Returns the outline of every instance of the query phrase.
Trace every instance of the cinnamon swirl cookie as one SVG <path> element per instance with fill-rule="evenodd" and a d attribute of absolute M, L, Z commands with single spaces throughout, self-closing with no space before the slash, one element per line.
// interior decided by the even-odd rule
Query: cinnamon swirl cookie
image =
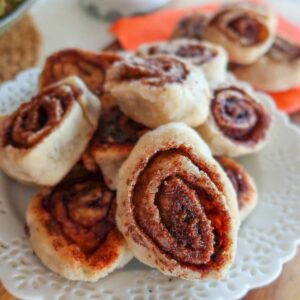
<path fill-rule="evenodd" d="M 88 169 L 92 170 L 96 168 L 93 163 L 93 160 L 99 168 L 100 167 L 106 183 L 112 190 L 116 189 L 119 168 L 131 151 L 134 145 L 142 134 L 146 132 L 147 128 L 140 124 L 130 119 L 121 112 L 117 106 L 113 106 L 108 110 L 104 110 L 99 121 L 98 128 L 86 152 L 83 157 L 83 161 Z"/>
<path fill-rule="evenodd" d="M 183 38 L 194 39 L 201 40 L 203 37 L 203 33 L 205 28 L 209 21 L 210 17 L 210 15 L 205 13 L 194 13 L 189 15 L 185 16 L 181 19 L 180 19 L 176 25 L 171 37 L 172 39 Z"/>
<path fill-rule="evenodd" d="M 206 141 L 215 155 L 220 155 L 237 156 L 252 153 L 258 151 L 265 145 L 270 127 L 271 115 L 260 102 L 256 95 L 237 85 L 231 85 L 225 84 L 216 88 L 213 92 L 213 98 L 210 105 L 210 114 L 206 122 L 197 128 L 197 130 L 205 141 Z"/>
<path fill-rule="evenodd" d="M 100 100 L 90 92 L 82 81 L 76 77 L 70 77 L 58 83 L 43 90 L 29 102 L 22 104 L 16 112 L 0 120 L 0 168 L 9 175 L 23 182 L 28 183 L 42 185 L 54 185 L 62 179 L 70 170 L 79 159 L 84 151 L 97 127 L 97 124 L 100 112 Z"/>
<path fill-rule="evenodd" d="M 78 49 L 66 49 L 55 53 L 48 57 L 41 73 L 39 83 L 41 89 L 62 79 L 71 75 L 75 75 L 82 79 L 91 91 L 98 96 L 102 96 L 106 70 L 116 61 L 121 59 L 121 55 L 114 52 L 105 52 L 99 53 Z"/>
<path fill-rule="evenodd" d="M 277 36 L 274 43 L 271 48 L 266 54 L 253 64 L 247 66 L 233 65 L 231 69 L 234 74 L 239 78 L 252 84 L 255 88 L 267 91 L 271 91 L 274 92 L 287 90 L 295 86 L 300 86 L 300 46 L 296 45 L 281 37 Z"/>
<path fill-rule="evenodd" d="M 168 55 L 172 55 L 177 56 L 187 61 L 200 68 L 203 72 L 207 80 L 212 83 L 219 83 L 225 81 L 227 68 L 227 55 L 225 51 L 222 47 L 216 45 L 208 42 L 200 41 L 189 39 L 177 39 L 172 41 L 166 42 L 160 42 L 141 46 L 137 51 L 138 55 L 144 56 L 150 56 L 159 54 Z"/>
<path fill-rule="evenodd" d="M 197 134 L 194 130 L 182 123 L 172 123 L 160 127 L 142 136 L 121 168 L 118 185 L 117 206 L 117 226 L 124 235 L 133 254 L 142 262 L 159 270 L 165 274 L 191 280 L 196 279 L 222 278 L 232 263 L 235 253 L 239 219 L 236 196 L 234 189 L 230 181 L 218 163 L 213 158 L 208 147 Z"/>
<path fill-rule="evenodd" d="M 255 184 L 253 180 L 243 167 L 234 160 L 224 156 L 215 157 L 223 168 L 229 178 L 230 179 L 237 194 L 237 198 L 240 215 L 241 221 L 244 221 L 257 205 L 257 193 Z"/>
<path fill-rule="evenodd" d="M 106 90 L 113 96 L 123 113 L 135 121 L 149 128 L 153 128 L 172 121 L 182 121 L 192 126 L 196 126 L 201 124 L 207 119 L 210 93 L 208 84 L 201 70 L 190 64 L 176 57 L 158 55 L 156 56 L 143 58 L 139 57 L 132 57 L 115 63 L 107 72 L 107 80 L 105 86 Z"/>
<path fill-rule="evenodd" d="M 46 266 L 63 277 L 71 280 L 94 281 L 105 276 L 117 268 L 121 268 L 131 259 L 131 255 L 127 248 L 125 240 L 115 226 L 115 218 L 116 204 L 115 193 L 109 190 L 102 181 L 100 174 L 94 174 L 83 171 L 74 176 L 68 177 L 56 186 L 52 188 L 43 188 L 30 202 L 27 212 L 27 221 L 30 239 L 34 252 Z"/>
<path fill-rule="evenodd" d="M 204 31 L 204 39 L 222 45 L 228 53 L 230 62 L 241 64 L 250 64 L 254 62 L 270 49 L 275 37 L 276 23 L 276 18 L 274 14 L 266 8 L 247 3 L 240 3 L 226 6 L 216 13 L 210 20 Z"/>

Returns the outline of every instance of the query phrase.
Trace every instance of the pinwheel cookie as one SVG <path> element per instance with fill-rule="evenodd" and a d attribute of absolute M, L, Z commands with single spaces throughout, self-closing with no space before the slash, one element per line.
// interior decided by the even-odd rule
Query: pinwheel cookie
<path fill-rule="evenodd" d="M 200 68 L 203 72 L 207 80 L 211 83 L 217 83 L 225 81 L 226 74 L 227 68 L 227 55 L 225 51 L 222 47 L 216 45 L 208 42 L 200 41 L 189 39 L 177 39 L 172 41 L 166 42 L 160 42 L 152 44 L 147 44 L 140 47 L 137 52 L 139 55 L 146 56 L 150 56 L 160 54 L 170 55 L 174 55 L 186 60 L 196 66 Z"/>
<path fill-rule="evenodd" d="M 107 72 L 107 78 L 105 86 L 107 92 L 111 93 L 123 113 L 135 121 L 149 128 L 154 128 L 160 125 L 174 121 L 182 121 L 192 126 L 198 126 L 207 119 L 210 93 L 208 84 L 201 70 L 190 64 L 176 57 L 158 55 L 151 57 L 131 57 L 115 63 Z"/>
<path fill-rule="evenodd" d="M 213 92 L 213 98 L 210 104 L 210 114 L 206 122 L 197 128 L 197 130 L 210 147 L 214 155 L 219 155 L 236 156 L 243 155 L 259 151 L 265 144 L 267 140 L 271 121 L 271 116 L 254 92 L 252 93 L 239 85 L 229 84 L 224 84 L 215 88 Z"/>
<path fill-rule="evenodd" d="M 1 119 L 0 124 L 0 168 L 9 175 L 23 182 L 28 183 L 42 185 L 54 185 L 60 181 L 70 170 L 80 158 L 92 137 L 97 127 L 98 120 L 100 113 L 100 100 L 90 92 L 82 81 L 76 77 L 69 77 L 60 82 L 41 91 L 38 95 L 33 97 L 29 102 L 22 104 L 16 112 Z"/>
<path fill-rule="evenodd" d="M 232 159 L 224 156 L 219 156 L 215 158 L 220 164 L 223 168 L 227 175 L 231 181 L 236 192 L 241 221 L 244 221 L 257 205 L 257 192 L 255 184 L 251 177 L 241 165 Z"/>
<path fill-rule="evenodd" d="M 300 86 L 300 47 L 281 37 L 276 37 L 275 41 L 270 50 L 253 64 L 245 66 L 233 65 L 231 69 L 237 78 L 251 83 L 255 88 L 267 91 L 282 91 L 287 90 L 295 86 Z"/>
<path fill-rule="evenodd" d="M 194 14 L 187 15 L 180 19 L 176 25 L 171 37 L 173 39 L 184 38 L 201 40 L 203 37 L 204 30 L 209 21 L 210 17 L 210 15 L 205 13 L 192 13 Z"/>
<path fill-rule="evenodd" d="M 105 52 L 99 53 L 78 49 L 64 49 L 66 50 L 59 51 L 53 54 L 48 57 L 41 73 L 39 81 L 40 88 L 43 88 L 60 80 L 71 75 L 75 75 L 82 79 L 88 87 L 95 95 L 99 96 L 103 94 L 103 87 L 105 79 L 106 70 L 116 61 L 121 60 L 121 55 L 114 52 Z"/>
<path fill-rule="evenodd" d="M 269 9 L 249 3 L 239 3 L 225 6 L 212 17 L 209 22 L 204 31 L 204 39 L 223 46 L 228 53 L 230 62 L 241 64 L 250 64 L 254 62 L 269 50 L 274 40 L 277 21 L 275 16 Z"/>
<path fill-rule="evenodd" d="M 236 194 L 230 181 L 220 166 L 213 158 L 208 147 L 201 139 L 194 130 L 182 123 L 172 123 L 160 127 L 142 136 L 121 168 L 118 185 L 117 206 L 117 225 L 127 241 L 129 247 L 137 258 L 144 263 L 159 270 L 165 274 L 191 280 L 196 279 L 221 279 L 232 263 L 235 253 L 239 221 Z"/>
<path fill-rule="evenodd" d="M 117 106 L 112 106 L 111 108 L 103 111 L 99 122 L 97 130 L 88 148 L 83 156 L 83 161 L 87 168 L 91 170 L 95 170 L 95 164 L 101 169 L 105 182 L 111 189 L 115 190 L 117 185 L 119 167 L 127 157 L 140 136 L 148 130 L 146 127 L 132 120 L 123 114 Z"/>
<path fill-rule="evenodd" d="M 117 268 L 123 267 L 132 257 L 127 248 L 125 240 L 115 226 L 115 212 L 116 208 L 115 193 L 109 190 L 102 181 L 100 174 L 92 174 L 81 168 L 73 173 L 56 186 L 52 188 L 44 188 L 34 196 L 29 205 L 27 212 L 27 222 L 29 229 L 30 242 L 35 253 L 46 266 L 63 277 L 71 280 L 94 281 L 105 276 Z"/>

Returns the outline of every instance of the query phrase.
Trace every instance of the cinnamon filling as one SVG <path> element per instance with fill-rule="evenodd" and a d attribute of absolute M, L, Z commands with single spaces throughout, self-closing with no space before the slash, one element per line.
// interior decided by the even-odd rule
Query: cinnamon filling
<path fill-rule="evenodd" d="M 189 73 L 188 69 L 184 63 L 176 59 L 169 57 L 151 57 L 147 58 L 134 58 L 130 60 L 121 62 L 120 65 L 117 81 L 133 81 L 138 80 L 142 83 L 146 85 L 156 86 L 160 86 L 165 83 L 181 83 L 185 80 Z"/>
<path fill-rule="evenodd" d="M 9 145 L 18 148 L 28 148 L 32 147 L 38 143 L 52 131 L 59 123 L 70 106 L 78 97 L 81 91 L 74 87 L 66 84 L 65 85 L 57 86 L 40 94 L 32 98 L 30 102 L 22 104 L 10 121 L 5 131 L 5 136 L 3 142 L 4 146 Z"/>
<path fill-rule="evenodd" d="M 236 34 L 237 35 L 241 37 L 240 41 L 242 45 L 251 45 L 259 43 L 267 38 L 268 33 L 265 27 L 260 23 L 256 19 L 245 16 L 241 16 L 241 17 L 236 19 L 236 20 L 231 21 L 228 25 Z"/>
<path fill-rule="evenodd" d="M 70 50 L 65 50 L 51 56 L 47 60 L 44 69 L 41 75 L 41 85 L 44 87 L 56 82 L 69 76 L 75 75 L 82 79 L 93 93 L 102 96 L 106 70 L 116 61 L 120 60 L 120 56 L 113 53 L 100 53 L 100 54 L 81 51 L 79 50 L 72 49 Z"/>
<path fill-rule="evenodd" d="M 179 21 L 172 35 L 172 39 L 179 38 L 186 38 L 202 40 L 203 36 L 204 29 L 208 22 L 209 18 L 206 14 L 194 14 L 186 16 Z"/>
<path fill-rule="evenodd" d="M 55 235 L 63 235 L 71 244 L 75 244 L 87 255 L 92 255 L 105 240 L 108 234 L 115 226 L 115 194 L 106 187 L 97 174 L 86 177 L 73 180 L 66 180 L 54 189 L 43 201 L 43 207 L 50 213 L 52 217 L 47 226 L 50 234 Z"/>
<path fill-rule="evenodd" d="M 199 65 L 205 63 L 209 61 L 217 55 L 217 51 L 212 49 L 209 49 L 205 47 L 198 45 L 185 45 L 187 46 L 182 46 L 177 50 L 175 54 L 181 57 L 186 58 L 193 58 L 194 63 Z"/>
<path fill-rule="evenodd" d="M 112 52 L 123 51 L 125 50 L 122 45 L 119 41 L 120 40 L 113 40 L 113 41 L 105 46 L 102 50 L 103 51 L 110 51 Z"/>
<path fill-rule="evenodd" d="M 286 40 L 278 36 L 277 36 L 273 45 L 269 51 L 268 54 L 271 58 L 277 61 L 292 61 L 296 60 L 300 58 L 300 47 L 294 44 L 293 44 Z"/>
<path fill-rule="evenodd" d="M 211 104 L 211 111 L 217 125 L 222 132 L 229 138 L 237 142 L 255 144 L 264 138 L 266 134 L 266 130 L 269 128 L 270 122 L 270 117 L 262 105 L 251 98 L 251 96 L 241 89 L 234 87 L 229 87 L 216 90 L 214 94 L 214 98 Z"/>
<path fill-rule="evenodd" d="M 212 21 L 217 26 L 226 34 L 228 38 L 233 39 L 231 40 L 236 41 L 243 46 L 249 46 L 261 43 L 265 41 L 268 37 L 269 32 L 266 26 L 261 22 L 259 17 L 255 13 L 238 11 L 230 10 L 225 10 L 220 13 L 216 15 Z"/>
<path fill-rule="evenodd" d="M 230 227 L 230 217 L 224 204 L 225 200 L 218 186 L 216 175 L 207 170 L 207 166 L 199 164 L 194 158 L 189 155 L 189 150 L 182 145 L 181 149 L 168 150 L 160 152 L 154 155 L 140 173 L 133 191 L 132 200 L 133 210 L 136 222 L 140 229 L 153 241 L 154 245 L 167 255 L 184 265 L 200 272 L 204 272 L 213 268 L 218 269 L 227 258 L 225 254 L 231 243 L 227 234 Z M 185 165 L 191 166 L 193 172 L 186 172 Z"/>
<path fill-rule="evenodd" d="M 231 182 L 236 192 L 238 201 L 238 205 L 240 210 L 245 206 L 247 198 L 245 198 L 246 193 L 247 194 L 249 187 L 245 172 L 236 162 L 228 158 L 220 157 L 216 157 L 216 158 L 223 168 Z"/>
<path fill-rule="evenodd" d="M 188 44 L 186 45 L 179 45 L 176 50 L 173 46 L 168 47 L 160 46 L 153 46 L 148 49 L 148 53 L 149 55 L 160 54 L 175 55 L 184 58 L 188 59 L 192 59 L 194 64 L 199 65 L 203 64 L 209 61 L 214 58 L 217 54 L 217 51 L 206 47 L 201 45 L 192 44 Z"/>
<path fill-rule="evenodd" d="M 123 114 L 117 106 L 114 107 L 104 112 L 101 117 L 99 123 L 98 128 L 92 141 L 92 145 L 101 145 L 106 144 L 110 145 L 115 144 L 122 144 L 131 145 L 135 144 L 140 137 L 148 129 L 140 124 L 132 120 Z"/>

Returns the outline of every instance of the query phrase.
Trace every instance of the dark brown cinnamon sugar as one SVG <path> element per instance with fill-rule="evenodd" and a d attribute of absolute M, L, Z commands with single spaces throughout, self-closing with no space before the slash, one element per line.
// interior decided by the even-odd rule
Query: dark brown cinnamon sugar
<path fill-rule="evenodd" d="M 118 66 L 118 73 L 116 76 L 115 80 L 120 82 L 125 81 L 131 81 L 138 80 L 142 82 L 143 84 L 153 86 L 159 86 L 163 83 L 179 83 L 183 82 L 190 72 L 184 63 L 174 58 L 165 56 L 157 56 L 155 57 L 150 57 L 144 58 L 136 57 L 120 62 Z"/>
<path fill-rule="evenodd" d="M 77 164 L 64 180 L 53 188 L 44 188 L 32 199 L 27 212 L 27 221 L 30 231 L 30 237 L 33 248 L 37 255 L 48 267 L 64 277 L 73 280 L 95 281 L 129 261 L 131 256 L 127 251 L 125 242 L 121 234 L 117 229 L 115 223 L 116 201 L 115 193 L 108 189 L 104 183 L 100 173 L 89 173 L 81 164 Z"/>
<path fill-rule="evenodd" d="M 102 115 L 99 121 L 97 130 L 88 148 L 82 157 L 82 161 L 87 169 L 93 172 L 97 171 L 100 167 L 103 173 L 106 184 L 112 189 L 116 189 L 118 169 L 129 154 L 137 141 L 148 129 L 142 125 L 132 120 L 123 114 L 117 106 L 113 105 L 103 110 Z"/>
<path fill-rule="evenodd" d="M 154 55 L 158 54 L 173 55 L 188 59 L 192 59 L 193 63 L 197 65 L 201 65 L 213 59 L 218 54 L 216 49 L 209 48 L 204 46 L 199 43 L 192 42 L 190 43 L 187 42 L 186 44 L 179 44 L 175 46 L 174 44 L 164 45 L 155 45 L 147 49 L 147 55 Z"/>
<path fill-rule="evenodd" d="M 288 61 L 293 62 L 296 60 L 300 59 L 300 47 L 297 45 L 292 43 L 285 39 L 281 37 L 277 36 L 271 48 L 268 52 L 267 55 L 271 58 L 277 61 Z"/>
<path fill-rule="evenodd" d="M 124 49 L 121 44 L 118 40 L 113 40 L 112 42 L 105 46 L 102 50 L 103 51 L 110 51 L 115 52 L 120 51 L 124 51 Z"/>
<path fill-rule="evenodd" d="M 100 118 L 97 130 L 88 148 L 87 153 L 91 158 L 85 156 L 83 160 L 85 164 L 90 164 L 91 167 L 87 166 L 88 169 L 93 169 L 91 159 L 98 161 L 106 161 L 109 159 L 115 159 L 126 158 L 139 138 L 148 130 L 146 127 L 132 120 L 123 114 L 117 106 L 113 106 L 108 109 L 103 111 L 101 118 Z"/>
<path fill-rule="evenodd" d="M 237 195 L 238 205 L 241 217 L 243 221 L 253 209 L 256 205 L 257 201 L 257 195 L 256 188 L 254 182 L 250 176 L 245 170 L 242 166 L 232 159 L 224 156 L 215 157 L 223 168 L 232 183 Z"/>
<path fill-rule="evenodd" d="M 253 202 L 256 195 L 255 187 L 253 182 L 247 173 L 242 166 L 232 159 L 222 156 L 216 157 L 216 158 L 223 168 L 227 174 L 233 185 L 237 194 L 238 204 L 240 211 Z"/>
<path fill-rule="evenodd" d="M 179 149 L 170 149 L 166 150 L 154 154 L 146 164 L 138 167 L 138 177 L 131 195 L 132 207 L 136 224 L 153 242 L 155 246 L 163 253 L 176 261 L 181 265 L 203 274 L 213 270 L 217 271 L 228 258 L 226 254 L 231 245 L 231 241 L 227 234 L 230 227 L 230 215 L 222 203 L 221 191 L 214 187 L 219 186 L 218 177 L 209 167 L 192 156 L 187 148 L 183 146 Z M 200 180 L 194 175 L 182 170 L 182 165 L 185 161 L 189 161 L 196 167 L 207 175 Z M 153 193 L 153 186 L 159 186 L 158 190 Z M 159 213 L 159 223 L 156 215 L 157 209 Z M 133 237 L 139 244 L 139 237 Z"/>
<path fill-rule="evenodd" d="M 36 96 L 34 96 L 30 102 L 22 104 L 12 117 L 7 120 L 3 131 L 4 133 L 1 142 L 4 146 L 9 144 L 17 148 L 28 148 L 32 147 L 38 143 L 54 129 L 59 123 L 71 105 L 78 97 L 81 91 L 70 85 L 64 84 L 60 86 L 55 86 L 42 92 Z"/>
<path fill-rule="evenodd" d="M 132 120 L 123 114 L 116 105 L 109 110 L 103 113 L 100 119 L 98 128 L 96 132 L 95 136 L 92 142 L 93 145 L 97 146 L 105 144 L 111 145 L 118 144 L 129 145 L 133 145 L 139 138 L 147 129 L 142 125 Z"/>
<path fill-rule="evenodd" d="M 199 45 L 189 45 L 181 47 L 176 51 L 176 53 L 175 54 L 181 57 L 186 58 L 193 58 L 196 63 L 200 65 L 209 61 L 217 55 L 217 51 L 212 49 L 209 49 Z"/>
<path fill-rule="evenodd" d="M 40 88 L 50 85 L 64 78 L 72 75 L 76 75 L 82 79 L 93 93 L 94 93 L 98 96 L 102 95 L 106 71 L 113 63 L 121 59 L 121 56 L 115 53 L 111 52 L 96 53 L 77 49 L 67 49 L 58 52 L 48 57 L 40 77 Z"/>
<path fill-rule="evenodd" d="M 237 87 L 232 86 L 215 90 L 213 99 L 211 103 L 211 109 L 212 115 L 219 129 L 229 138 L 237 142 L 255 144 L 264 139 L 267 131 L 270 125 L 270 117 L 263 106 L 263 105 L 254 100 L 247 92 Z"/>
<path fill-rule="evenodd" d="M 115 222 L 114 218 L 115 212 L 115 194 L 107 188 L 101 179 L 101 174 L 89 174 L 87 173 L 80 177 L 67 179 L 53 189 L 50 194 L 45 197 L 42 203 L 43 207 L 51 214 L 51 218 L 46 225 L 51 235 L 63 236 L 71 243 L 75 243 L 81 250 L 85 254 L 89 256 L 93 254 L 105 240 L 109 232 L 115 228 Z"/>
<path fill-rule="evenodd" d="M 244 10 L 240 10 L 238 5 L 236 9 L 234 6 L 224 7 L 220 12 L 215 14 L 213 18 L 210 20 L 210 24 L 218 27 L 227 37 L 236 42 L 244 46 L 249 46 L 259 44 L 265 41 L 268 37 L 269 33 L 268 29 L 261 20 L 261 16 L 256 13 L 249 11 Z"/>
<path fill-rule="evenodd" d="M 201 40 L 203 37 L 203 33 L 204 29 L 208 22 L 210 18 L 208 14 L 200 13 L 196 13 L 194 14 L 188 15 L 182 18 L 177 24 L 171 37 L 173 39 L 181 38 L 196 39 Z"/>

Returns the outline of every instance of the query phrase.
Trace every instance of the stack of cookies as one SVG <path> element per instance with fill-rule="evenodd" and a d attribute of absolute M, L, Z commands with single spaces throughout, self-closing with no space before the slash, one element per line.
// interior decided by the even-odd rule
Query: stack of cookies
<path fill-rule="evenodd" d="M 254 179 L 232 158 L 261 151 L 267 141 L 270 130 L 271 116 L 258 95 L 238 81 L 228 80 L 227 69 L 228 61 L 250 63 L 262 56 L 273 43 L 274 20 L 271 12 L 251 7 L 235 6 L 226 9 L 205 22 L 205 36 L 211 37 L 211 41 L 201 41 L 185 37 L 171 41 L 142 46 L 133 53 L 104 51 L 99 53 L 78 49 L 66 49 L 48 57 L 39 77 L 39 93 L 12 114 L 0 119 L 0 168 L 11 177 L 24 183 L 41 186 L 40 190 L 30 203 L 27 212 L 27 221 L 32 248 L 41 261 L 53 271 L 70 280 L 96 281 L 118 268 L 122 268 L 133 257 L 167 275 L 192 280 L 221 279 L 232 264 L 235 256 L 240 222 L 246 218 L 258 202 Z M 253 37 L 243 19 L 238 18 L 237 25 L 230 19 L 241 13 L 249 17 L 258 30 L 257 36 Z M 233 54 L 233 44 L 239 45 Z"/>
<path fill-rule="evenodd" d="M 206 40 L 220 45 L 224 47 L 228 54 L 230 63 L 230 70 L 240 79 L 248 82 L 258 89 L 271 92 L 278 92 L 287 90 L 300 85 L 300 47 L 283 37 L 276 34 L 277 19 L 275 14 L 270 9 L 247 3 L 231 5 L 223 7 L 213 14 L 196 14 L 188 15 L 178 22 L 173 34 L 172 38 L 190 38 L 200 40 Z"/>

